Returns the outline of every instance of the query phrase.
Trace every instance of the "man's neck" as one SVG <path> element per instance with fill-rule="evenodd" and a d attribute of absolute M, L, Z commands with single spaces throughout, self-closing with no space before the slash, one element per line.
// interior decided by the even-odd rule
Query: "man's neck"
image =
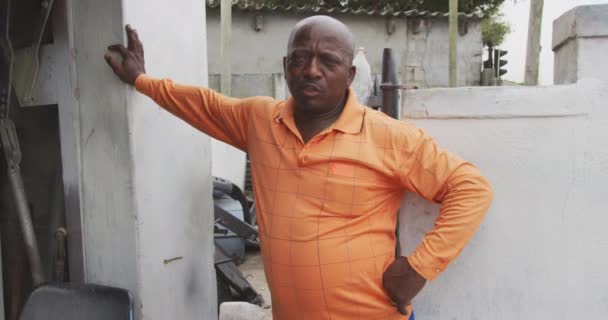
<path fill-rule="evenodd" d="M 294 113 L 294 117 L 295 123 L 305 143 L 321 132 L 335 123 L 340 116 L 345 106 L 347 98 L 347 93 L 341 103 L 326 112 L 320 113 L 306 112 L 306 110 L 302 110 L 296 106 Z"/>

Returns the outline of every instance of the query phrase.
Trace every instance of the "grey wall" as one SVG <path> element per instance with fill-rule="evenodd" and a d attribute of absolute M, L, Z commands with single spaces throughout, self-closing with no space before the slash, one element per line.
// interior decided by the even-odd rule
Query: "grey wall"
<path fill-rule="evenodd" d="M 395 32 L 390 35 L 386 32 L 386 18 L 373 16 L 337 15 L 335 16 L 351 28 L 354 33 L 357 47 L 362 46 L 366 48 L 366 54 L 374 73 L 381 73 L 382 50 L 386 47 L 392 47 L 399 56 L 398 65 L 403 82 L 427 87 L 448 86 L 448 27 L 447 18 L 432 18 L 419 21 L 421 27 L 415 32 L 408 24 L 408 18 L 395 18 Z M 255 13 L 233 10 L 232 70 L 234 74 L 256 74 L 283 73 L 282 58 L 285 54 L 287 41 L 290 30 L 297 22 L 307 16 L 288 13 L 263 13 L 263 27 L 261 31 L 255 31 L 253 27 Z M 459 85 L 479 86 L 482 57 L 481 28 L 478 20 L 469 20 L 468 33 L 459 37 L 458 61 L 459 65 Z M 220 38 L 219 9 L 209 9 L 207 16 L 208 39 L 209 69 L 210 74 L 220 74 L 220 64 L 219 48 Z M 232 89 L 236 95 L 240 91 L 237 87 Z"/>

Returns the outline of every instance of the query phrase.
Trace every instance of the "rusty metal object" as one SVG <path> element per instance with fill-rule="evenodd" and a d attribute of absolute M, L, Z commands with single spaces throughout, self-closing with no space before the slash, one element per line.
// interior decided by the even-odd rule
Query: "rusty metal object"
<path fill-rule="evenodd" d="M 66 244 L 67 232 L 65 228 L 61 227 L 55 231 L 56 250 L 54 258 L 53 275 L 53 281 L 58 282 L 64 282 L 66 279 L 65 273 L 66 257 Z"/>
<path fill-rule="evenodd" d="M 256 305 L 261 306 L 264 304 L 264 300 L 261 294 L 259 294 L 247 280 L 240 270 L 238 268 L 231 257 L 228 256 L 221 248 L 216 245 L 215 248 L 215 267 L 218 280 L 226 284 L 231 288 L 234 289 L 243 300 Z"/>
<path fill-rule="evenodd" d="M 3 70 L 1 77 L 2 81 L 0 91 L 2 95 L 0 115 L 0 141 L 7 165 L 7 174 L 12 192 L 23 237 L 32 273 L 32 278 L 34 286 L 41 284 L 44 278 L 40 256 L 33 225 L 32 218 L 28 204 L 20 168 L 21 154 L 17 133 L 13 122 L 9 117 L 11 102 L 12 67 L 14 58 L 10 33 L 10 1 L 6 1 L 5 14 L 4 36 L 2 39 L 2 47 L 8 50 L 1 58 L 3 64 L 10 66 L 7 70 Z"/>

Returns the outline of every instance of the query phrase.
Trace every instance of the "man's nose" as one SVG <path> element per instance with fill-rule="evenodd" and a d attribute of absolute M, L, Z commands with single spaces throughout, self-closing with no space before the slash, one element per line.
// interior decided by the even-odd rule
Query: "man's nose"
<path fill-rule="evenodd" d="M 321 71 L 319 67 L 319 63 L 317 57 L 313 56 L 305 67 L 304 74 L 307 78 L 312 79 L 317 79 L 321 77 Z"/>

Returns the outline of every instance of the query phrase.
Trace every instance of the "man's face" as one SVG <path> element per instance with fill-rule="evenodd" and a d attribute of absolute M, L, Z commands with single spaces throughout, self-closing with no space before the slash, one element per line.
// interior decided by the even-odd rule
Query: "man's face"
<path fill-rule="evenodd" d="M 330 111 L 341 103 L 355 75 L 355 69 L 352 65 L 352 48 L 348 48 L 343 36 L 327 27 L 322 25 L 313 24 L 301 28 L 295 35 L 284 60 L 284 66 L 287 84 L 296 102 L 296 107 L 305 112 L 320 113 Z"/>

